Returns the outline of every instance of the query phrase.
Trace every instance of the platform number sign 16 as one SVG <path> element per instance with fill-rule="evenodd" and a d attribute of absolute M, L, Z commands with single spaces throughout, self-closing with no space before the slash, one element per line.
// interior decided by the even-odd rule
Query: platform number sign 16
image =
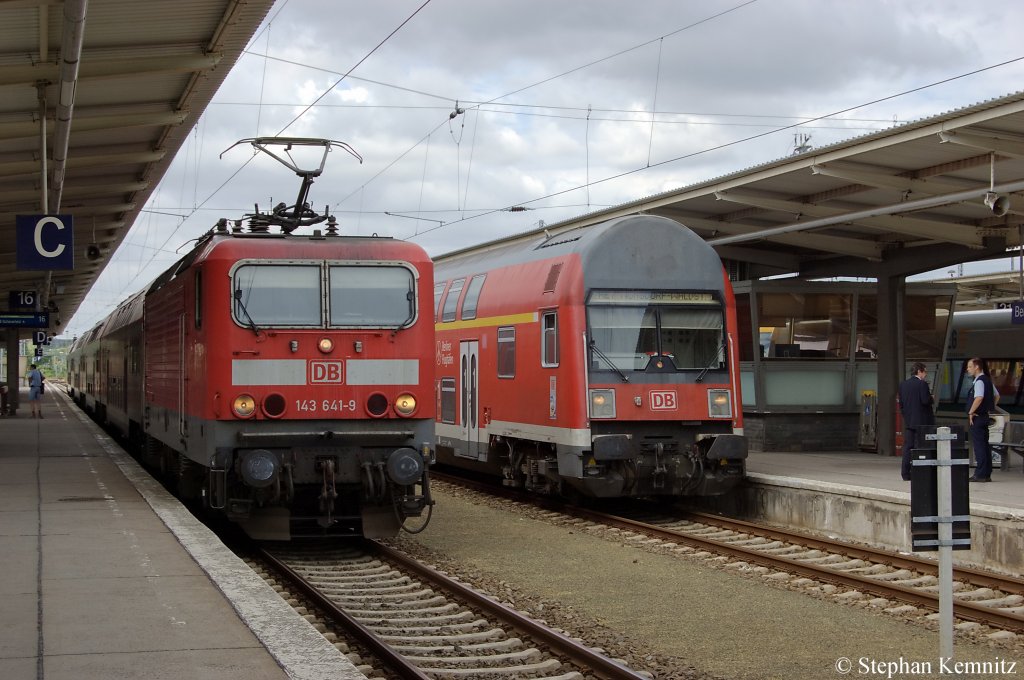
<path fill-rule="evenodd" d="M 10 291 L 9 296 L 9 306 L 10 310 L 28 310 L 32 311 L 36 310 L 38 297 L 37 292 L 28 290 L 19 290 L 17 291 Z"/>

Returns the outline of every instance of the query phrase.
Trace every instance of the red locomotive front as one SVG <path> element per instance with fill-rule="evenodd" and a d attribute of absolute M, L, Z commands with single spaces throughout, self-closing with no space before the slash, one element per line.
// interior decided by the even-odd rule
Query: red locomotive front
<path fill-rule="evenodd" d="M 290 525 L 292 535 L 322 529 L 370 535 L 393 535 L 396 521 L 424 509 L 426 494 L 397 494 L 396 489 L 420 483 L 432 436 L 432 354 L 421 356 L 432 343 L 431 319 L 421 319 L 421 311 L 430 308 L 431 264 L 421 247 L 389 239 L 330 236 L 283 236 L 266 233 L 228 234 L 226 230 L 213 234 L 169 276 L 155 282 L 145 298 L 145 338 L 146 407 L 143 419 L 151 456 L 167 456 L 179 451 L 185 468 L 178 472 L 183 494 L 205 493 L 210 506 L 223 509 L 252 535 L 279 535 Z"/>
<path fill-rule="evenodd" d="M 305 201 L 310 184 L 323 168 L 301 169 L 272 150 L 313 147 L 323 152 L 347 145 L 329 140 L 290 138 L 258 138 L 246 141 L 295 170 L 304 179 L 295 205 L 249 215 L 247 227 L 224 220 L 200 239 L 195 248 L 138 295 L 133 296 L 76 343 L 71 354 L 73 393 L 81 405 L 141 448 L 144 461 L 163 472 L 184 499 L 194 499 L 240 523 L 253 538 L 282 538 L 316 535 L 394 536 L 405 519 L 432 508 L 427 468 L 433 457 L 433 332 L 431 311 L 432 263 L 421 247 L 389 238 L 340 236 L 333 216 L 315 214 Z M 305 236 L 291 233 L 298 227 L 326 222 L 326 228 Z"/>

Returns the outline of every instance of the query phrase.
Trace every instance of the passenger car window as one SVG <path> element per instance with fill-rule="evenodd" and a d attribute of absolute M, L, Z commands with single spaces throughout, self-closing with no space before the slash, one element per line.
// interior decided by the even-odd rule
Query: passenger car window
<path fill-rule="evenodd" d="M 485 277 L 486 276 L 481 274 L 473 277 L 468 285 L 460 316 L 461 319 L 475 319 L 478 303 Z"/>
<path fill-rule="evenodd" d="M 514 378 L 516 366 L 515 357 L 515 327 L 502 327 L 497 329 L 497 374 L 499 378 Z"/>
<path fill-rule="evenodd" d="M 553 311 L 543 312 L 542 321 L 542 367 L 553 367 L 558 366 L 559 361 L 558 350 L 558 337 L 557 312 Z"/>
<path fill-rule="evenodd" d="M 460 295 L 465 283 L 465 279 L 458 279 L 453 281 L 445 298 L 441 321 L 444 322 L 454 321 L 456 318 L 456 313 Z"/>

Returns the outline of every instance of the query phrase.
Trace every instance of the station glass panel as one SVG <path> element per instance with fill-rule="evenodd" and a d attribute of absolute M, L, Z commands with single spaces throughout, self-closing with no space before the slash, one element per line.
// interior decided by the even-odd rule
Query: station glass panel
<path fill-rule="evenodd" d="M 942 358 L 948 323 L 951 317 L 950 310 L 952 299 L 951 295 L 906 295 L 904 306 L 904 352 L 907 361 L 938 361 Z M 878 314 L 877 295 L 861 294 L 858 298 L 858 320 L 856 346 L 857 358 L 877 359 L 878 339 Z"/>
<path fill-rule="evenodd" d="M 737 332 L 740 356 L 740 361 L 748 362 L 753 361 L 756 343 L 753 337 L 753 331 L 751 323 L 750 294 L 738 294 L 735 296 L 737 319 Z"/>
<path fill-rule="evenodd" d="M 334 265 L 329 267 L 330 311 L 330 325 L 348 327 L 402 327 L 408 325 L 415 317 L 415 282 L 412 270 L 399 266 L 370 266 Z"/>
<path fill-rule="evenodd" d="M 757 296 L 758 307 L 759 333 L 769 340 L 761 346 L 765 358 L 808 359 L 845 359 L 849 357 L 851 326 L 852 294 L 826 293 L 764 292 Z"/>
<path fill-rule="evenodd" d="M 942 359 L 948 325 L 951 318 L 952 297 L 948 295 L 915 295 L 906 297 L 905 308 L 905 354 L 907 360 L 936 361 Z"/>
<path fill-rule="evenodd" d="M 803 370 L 769 371 L 764 374 L 766 406 L 842 406 L 845 402 L 845 372 L 841 370 L 842 365 L 831 364 L 836 370 Z"/>
<path fill-rule="evenodd" d="M 241 266 L 234 272 L 232 312 L 237 323 L 242 326 L 322 326 L 321 299 L 321 269 L 319 264 L 295 265 L 250 264 Z"/>

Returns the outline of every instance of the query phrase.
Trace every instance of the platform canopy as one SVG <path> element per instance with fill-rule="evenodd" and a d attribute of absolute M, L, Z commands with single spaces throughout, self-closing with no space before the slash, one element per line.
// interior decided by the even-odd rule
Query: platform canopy
<path fill-rule="evenodd" d="M 0 310 L 8 310 L 9 291 L 35 291 L 50 318 L 49 333 L 59 332 L 70 319 L 167 170 L 169 164 L 274 2 L 267 0 L 0 0 L 0 296 Z M 20 267 L 16 244 L 16 217 L 46 214 L 72 215 L 74 269 L 49 271 Z M 40 227 L 41 247 L 50 254 L 58 250 L 65 226 L 50 222 Z"/>
<path fill-rule="evenodd" d="M 793 272 L 805 278 L 842 276 L 886 277 L 911 275 L 976 260 L 1016 253 L 1024 220 L 1024 96 L 1022 92 L 819 148 L 544 227 L 551 234 L 639 211 L 669 217 L 686 225 L 707 239 L 734 270 L 734 278 L 742 280 Z M 533 239 L 544 230 L 535 230 L 506 240 Z M 1011 280 L 993 294 L 1014 295 Z"/>

